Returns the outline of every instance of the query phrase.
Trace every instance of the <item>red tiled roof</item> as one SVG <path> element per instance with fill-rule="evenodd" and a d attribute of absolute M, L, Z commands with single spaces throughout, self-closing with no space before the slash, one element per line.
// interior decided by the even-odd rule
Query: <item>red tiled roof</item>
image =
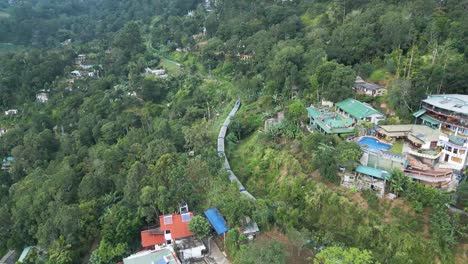
<path fill-rule="evenodd" d="M 172 214 L 172 224 L 165 224 L 164 220 L 164 216 L 160 216 L 160 227 L 157 229 L 146 230 L 141 232 L 141 243 L 144 248 L 150 247 L 156 245 L 165 243 L 164 231 L 168 230 L 171 232 L 172 240 L 191 236 L 195 235 L 190 231 L 188 226 L 190 221 L 183 222 L 182 219 L 182 215 L 176 214 Z M 190 216 L 190 220 L 192 219 L 194 213 L 189 212 Z"/>
<path fill-rule="evenodd" d="M 152 235 L 150 231 L 152 230 L 146 230 L 141 232 L 141 244 L 143 248 L 151 247 L 152 246 L 165 243 L 165 241 L 164 234 Z"/>

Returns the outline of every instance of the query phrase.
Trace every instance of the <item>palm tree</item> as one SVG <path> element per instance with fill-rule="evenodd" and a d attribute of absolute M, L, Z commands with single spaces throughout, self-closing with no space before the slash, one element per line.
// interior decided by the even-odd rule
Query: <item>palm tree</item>
<path fill-rule="evenodd" d="M 402 170 L 396 168 L 392 170 L 392 174 L 390 179 L 389 180 L 390 189 L 391 189 L 398 197 L 400 193 L 404 191 L 409 181 L 409 178 L 404 174 Z"/>
<path fill-rule="evenodd" d="M 49 260 L 51 263 L 62 264 L 67 264 L 72 263 L 71 249 L 71 245 L 66 243 L 64 238 L 65 237 L 61 236 L 55 242 L 53 247 L 50 249 Z"/>

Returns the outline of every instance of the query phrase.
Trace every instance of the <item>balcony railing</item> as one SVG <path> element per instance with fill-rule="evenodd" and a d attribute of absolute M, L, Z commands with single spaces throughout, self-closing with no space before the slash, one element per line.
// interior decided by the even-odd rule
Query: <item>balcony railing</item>
<path fill-rule="evenodd" d="M 420 153 L 416 151 L 412 150 L 409 150 L 408 153 L 409 154 L 419 157 L 429 159 L 434 160 L 439 158 L 441 154 L 441 152 L 437 152 L 439 153 L 433 155 L 429 154 Z"/>
<path fill-rule="evenodd" d="M 426 105 L 422 105 L 423 108 L 429 111 L 438 114 L 436 115 L 440 115 L 456 119 L 460 120 L 464 120 L 464 121 L 468 122 L 468 118 L 462 117 L 458 115 L 454 115 L 451 113 L 442 112 L 439 110 L 437 110 L 430 106 Z"/>
<path fill-rule="evenodd" d="M 462 124 L 458 121 L 451 121 L 444 119 L 443 119 L 439 116 L 432 114 L 427 114 L 426 112 L 426 115 L 435 120 L 445 125 L 449 126 L 453 126 L 460 127 L 466 129 L 468 129 L 468 124 Z"/>
<path fill-rule="evenodd" d="M 405 172 L 407 172 L 413 175 L 423 176 L 427 177 L 440 178 L 447 178 L 451 176 L 452 172 L 450 171 L 445 172 L 435 171 L 422 171 L 410 169 L 405 169 Z"/>

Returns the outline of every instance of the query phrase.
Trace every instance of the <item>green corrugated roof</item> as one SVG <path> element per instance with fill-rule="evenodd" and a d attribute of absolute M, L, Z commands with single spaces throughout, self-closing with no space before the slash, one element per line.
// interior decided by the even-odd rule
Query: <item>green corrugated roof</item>
<path fill-rule="evenodd" d="M 420 110 L 414 113 L 413 112 L 413 116 L 417 118 L 424 114 L 425 112 L 426 114 L 426 109 L 420 109 Z"/>
<path fill-rule="evenodd" d="M 336 106 L 345 112 L 357 119 L 361 119 L 375 114 L 382 114 L 368 104 L 366 104 L 351 98 L 349 98 L 341 102 L 335 104 Z"/>
<path fill-rule="evenodd" d="M 370 176 L 381 179 L 387 180 L 389 179 L 391 175 L 389 172 L 371 167 L 365 166 L 359 166 L 356 168 L 356 172 Z"/>
<path fill-rule="evenodd" d="M 437 126 L 441 123 L 436 120 L 426 115 L 424 115 L 419 118 L 431 124 L 432 125 L 437 125 Z"/>
<path fill-rule="evenodd" d="M 308 107 L 307 109 L 309 116 L 313 117 L 314 119 L 320 116 L 320 114 L 318 110 L 317 109 L 317 108 L 310 106 L 312 107 Z"/>
<path fill-rule="evenodd" d="M 331 134 L 339 134 L 354 133 L 354 128 L 330 128 L 323 123 L 322 121 L 318 120 L 316 120 L 316 124 L 326 133 Z"/>
<path fill-rule="evenodd" d="M 349 117 L 341 115 L 337 113 L 331 112 L 327 109 L 323 109 L 321 110 L 312 106 L 307 108 L 308 114 L 322 130 L 326 133 L 332 134 L 336 134 L 353 133 L 354 129 L 351 127 L 355 122 Z"/>
<path fill-rule="evenodd" d="M 18 262 L 22 263 L 26 258 L 29 254 L 32 248 L 32 247 L 29 246 L 29 247 L 24 248 L 24 249 L 21 254 L 18 260 Z"/>

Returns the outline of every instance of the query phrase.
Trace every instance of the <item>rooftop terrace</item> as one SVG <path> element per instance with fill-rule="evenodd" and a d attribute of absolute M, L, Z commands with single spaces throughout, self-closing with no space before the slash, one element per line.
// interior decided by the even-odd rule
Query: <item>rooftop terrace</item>
<path fill-rule="evenodd" d="M 426 99 L 422 101 L 426 103 L 434 106 L 439 108 L 466 115 L 468 115 L 468 95 L 456 94 L 448 94 L 446 95 L 431 95 Z"/>
<path fill-rule="evenodd" d="M 354 132 L 354 122 L 352 118 L 342 115 L 336 112 L 334 112 L 327 108 L 317 108 L 313 106 L 307 107 L 307 110 L 309 115 L 321 129 L 327 133 L 331 134 L 350 133 Z"/>

